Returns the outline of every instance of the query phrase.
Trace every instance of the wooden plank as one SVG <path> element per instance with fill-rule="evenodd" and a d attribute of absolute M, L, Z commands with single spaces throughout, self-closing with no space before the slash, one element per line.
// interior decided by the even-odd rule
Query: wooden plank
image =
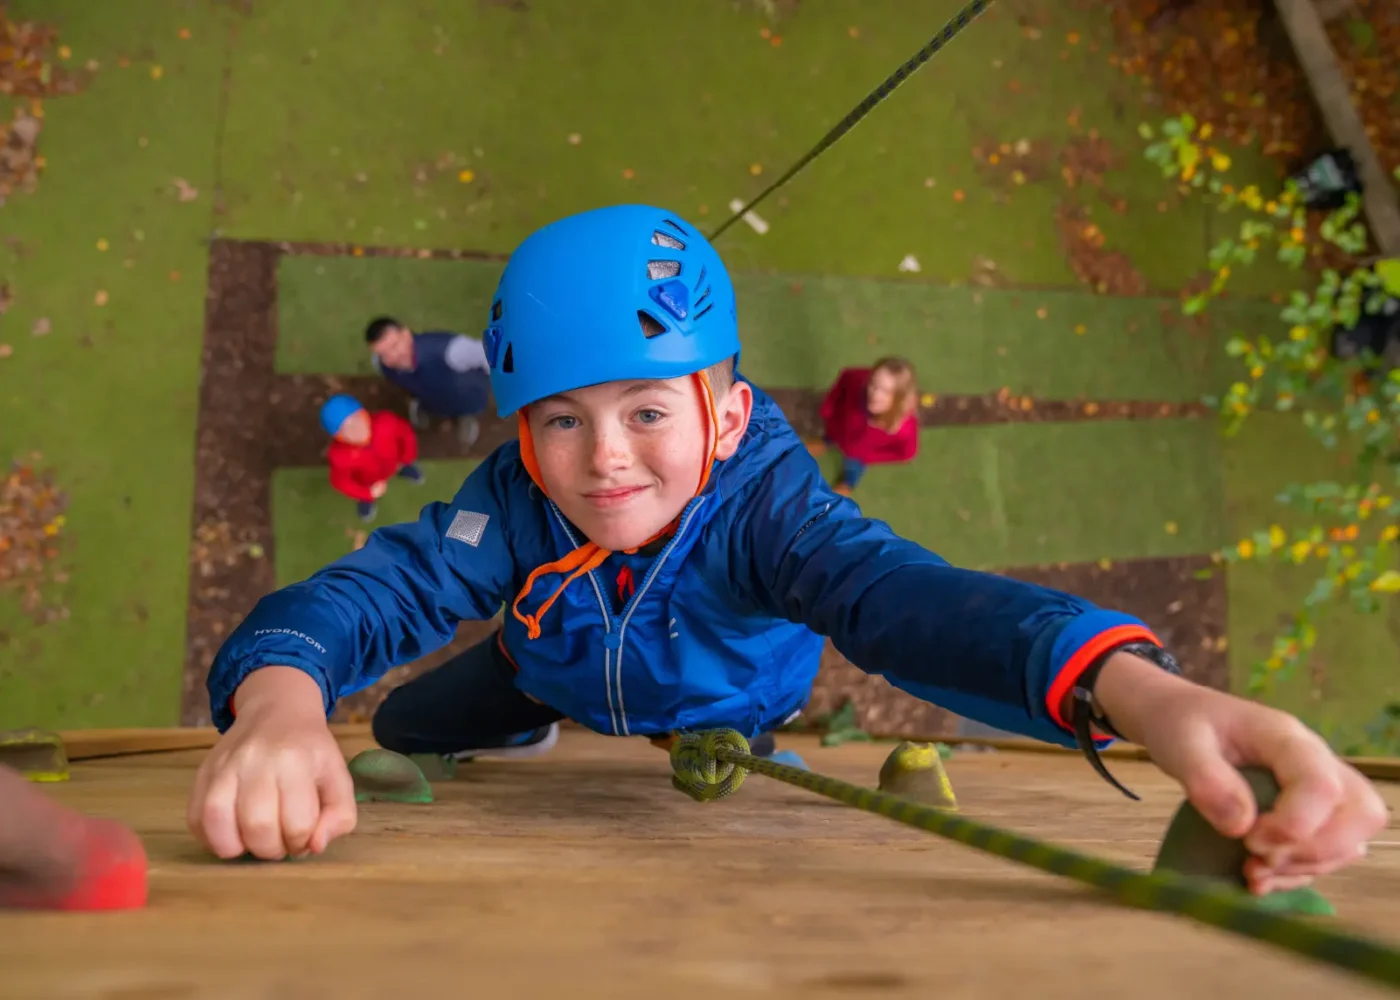
<path fill-rule="evenodd" d="M 1334 143 L 1347 149 L 1356 160 L 1364 187 L 1364 205 L 1373 237 L 1385 256 L 1400 255 L 1400 203 L 1397 199 L 1395 183 L 1387 172 L 1365 130 L 1364 123 L 1352 100 L 1348 81 L 1328 38 L 1323 20 L 1312 0 L 1275 0 L 1275 4 Z"/>
<path fill-rule="evenodd" d="M 140 754 L 206 749 L 217 743 L 218 733 L 214 728 L 174 727 L 170 728 L 71 730 L 61 732 L 69 760 L 74 761 Z M 910 739 L 917 742 L 935 739 L 951 745 L 968 744 L 1008 752 L 1079 755 L 1079 751 L 1028 738 L 944 737 L 880 735 L 881 740 Z M 1347 761 L 1373 780 L 1400 781 L 1400 758 L 1348 757 Z M 1100 752 L 1107 759 L 1150 761 L 1146 748 L 1120 741 Z M 336 723 L 329 727 L 340 740 L 365 741 L 372 739 L 368 723 Z"/>
<path fill-rule="evenodd" d="M 1001 751 L 1027 753 L 1039 753 L 1080 755 L 1079 751 L 1036 740 L 1018 738 L 965 737 L 936 737 L 940 741 L 952 746 L 967 744 L 982 746 Z M 1342 758 L 1371 780 L 1400 781 L 1400 758 L 1391 758 L 1367 756 L 1355 756 Z M 1121 741 L 1099 752 L 1105 760 L 1111 759 L 1149 761 L 1150 757 L 1146 749 L 1139 745 Z M 915 741 L 928 741 L 929 737 L 910 737 Z"/>
<path fill-rule="evenodd" d="M 217 730 L 212 727 L 172 727 L 168 728 L 144 728 L 81 730 L 68 730 L 60 732 L 70 761 L 140 754 L 205 749 L 213 747 L 219 738 Z M 370 730 L 368 724 L 335 724 L 330 727 L 337 737 L 348 738 L 368 737 Z"/>
<path fill-rule="evenodd" d="M 644 742 L 569 730 L 551 754 L 524 761 L 481 761 L 436 786 L 432 805 L 361 805 L 356 830 L 319 857 L 282 864 L 222 864 L 200 851 L 181 822 L 199 755 L 81 762 L 73 782 L 44 789 L 71 806 L 126 821 L 142 835 L 151 859 L 150 905 L 140 914 L 0 915 L 0 993 L 7 997 L 385 997 L 389 995 L 704 1000 L 1033 996 L 1040 1000 L 1114 994 L 1144 1000 L 1241 995 L 1283 1000 L 1366 1000 L 1383 994 L 1349 976 L 1183 919 L 1119 907 L 1097 892 L 759 776 L 750 777 L 734 797 L 702 806 L 671 788 L 667 756 Z M 1081 763 L 1048 754 L 957 755 L 947 768 L 965 816 L 1147 869 L 1181 796 L 1179 787 L 1147 763 L 1123 762 L 1120 776 L 1143 800 L 1131 803 Z M 1393 941 L 1400 926 L 1398 816 L 1365 859 L 1320 883 L 1345 925 Z M 816 771 L 871 785 L 889 747 L 862 743 L 822 749 L 811 736 L 782 735 L 779 744 L 801 753 Z M 1400 788 L 1386 787 L 1387 801 L 1400 806 Z"/>

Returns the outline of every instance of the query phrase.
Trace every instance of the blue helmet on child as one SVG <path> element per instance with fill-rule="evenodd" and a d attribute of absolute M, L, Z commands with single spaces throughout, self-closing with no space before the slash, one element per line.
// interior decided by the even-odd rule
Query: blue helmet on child
<path fill-rule="evenodd" d="M 336 394 L 327 399 L 320 409 L 320 416 L 321 424 L 328 434 L 334 435 L 349 417 L 362 408 L 361 404 L 353 397 L 345 394 Z"/>
<path fill-rule="evenodd" d="M 494 296 L 484 342 L 498 414 L 503 417 L 550 395 L 610 381 L 675 378 L 697 372 L 739 354 L 735 296 L 729 274 L 717 252 L 699 230 L 673 212 L 645 205 L 620 205 L 587 211 L 555 221 L 528 236 L 511 255 Z"/>

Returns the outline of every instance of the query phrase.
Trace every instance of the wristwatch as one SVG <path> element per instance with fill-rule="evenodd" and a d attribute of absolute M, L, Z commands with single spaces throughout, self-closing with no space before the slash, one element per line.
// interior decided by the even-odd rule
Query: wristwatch
<path fill-rule="evenodd" d="M 1078 678 L 1072 690 L 1072 722 L 1078 745 L 1096 771 L 1107 781 L 1134 801 L 1141 801 L 1139 797 L 1120 783 L 1108 772 L 1094 744 L 1091 726 L 1118 739 L 1127 738 L 1115 729 L 1094 696 L 1094 686 L 1103 667 L 1113 655 L 1120 653 L 1129 653 L 1153 663 L 1169 673 L 1180 675 L 1181 669 L 1175 658 L 1161 646 L 1149 642 L 1135 641 L 1114 646 L 1100 655 Z"/>

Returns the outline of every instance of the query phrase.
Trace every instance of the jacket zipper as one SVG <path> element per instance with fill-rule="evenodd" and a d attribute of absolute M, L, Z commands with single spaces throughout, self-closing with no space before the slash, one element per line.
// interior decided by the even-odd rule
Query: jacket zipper
<path fill-rule="evenodd" d="M 617 647 L 614 660 L 617 686 L 617 697 L 625 735 L 630 735 L 626 719 L 621 680 L 621 668 L 625 639 L 625 631 L 633 611 L 688 528 L 701 504 L 705 501 L 706 495 L 695 498 L 682 515 L 680 525 L 670 541 L 657 556 L 648 570 L 641 585 L 624 606 L 619 625 Z"/>
<path fill-rule="evenodd" d="M 618 709 L 614 704 L 613 693 L 612 670 L 614 658 L 605 641 L 605 689 L 613 735 L 625 735 L 619 728 Z M 598 604 L 603 617 L 606 635 L 611 634 L 612 620 L 609 607 L 594 571 L 590 570 L 587 575 L 594 589 Z M 547 500 L 549 506 L 574 548 L 578 548 L 579 544 L 566 519 L 552 500 Z M 622 722 L 625 731 L 625 717 Z"/>

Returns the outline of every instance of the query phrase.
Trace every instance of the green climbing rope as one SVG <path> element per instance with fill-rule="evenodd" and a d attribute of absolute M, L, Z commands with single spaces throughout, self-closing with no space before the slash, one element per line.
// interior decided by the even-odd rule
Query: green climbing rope
<path fill-rule="evenodd" d="M 849 132 L 866 116 L 989 7 L 993 0 L 970 0 L 939 32 L 872 91 L 790 168 L 734 213 L 710 235 L 713 242 L 743 216 L 763 201 Z"/>
<path fill-rule="evenodd" d="M 1164 871 L 1144 873 L 881 792 L 751 755 L 747 741 L 735 730 L 714 730 L 680 735 L 671 747 L 672 785 L 699 801 L 712 801 L 734 794 L 750 770 L 847 804 L 1005 858 L 1111 892 L 1122 901 L 1139 908 L 1175 912 L 1214 927 L 1259 940 L 1400 989 L 1400 951 L 1384 944 L 1262 908 L 1246 892 L 1209 881 Z"/>

